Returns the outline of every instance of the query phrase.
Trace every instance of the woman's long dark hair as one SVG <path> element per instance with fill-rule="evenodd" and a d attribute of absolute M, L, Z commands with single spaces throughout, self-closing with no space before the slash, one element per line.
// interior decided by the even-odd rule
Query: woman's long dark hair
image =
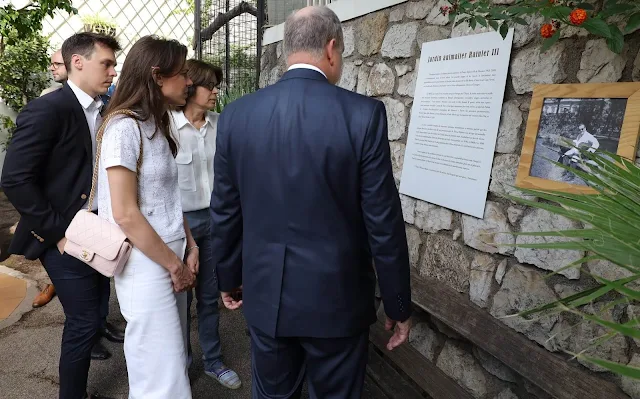
<path fill-rule="evenodd" d="M 145 121 L 153 117 L 156 125 L 155 135 L 159 130 L 166 137 L 174 157 L 177 153 L 177 142 L 172 136 L 170 126 L 170 117 L 165 99 L 160 88 L 153 77 L 152 70 L 156 70 L 158 75 L 166 77 L 174 76 L 182 71 L 186 60 L 187 48 L 176 40 L 162 39 L 152 35 L 143 37 L 134 44 L 126 57 L 114 95 L 110 100 L 107 110 L 107 114 L 121 109 L 129 109 L 138 114 L 140 121 Z"/>

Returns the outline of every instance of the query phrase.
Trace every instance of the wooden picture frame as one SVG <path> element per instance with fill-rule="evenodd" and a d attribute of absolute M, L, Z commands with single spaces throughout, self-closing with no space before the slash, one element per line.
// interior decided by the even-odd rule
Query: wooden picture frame
<path fill-rule="evenodd" d="M 617 136 L 617 147 L 615 151 L 600 147 L 634 162 L 640 135 L 640 82 L 634 83 L 551 84 L 535 85 L 529 115 L 515 183 L 515 187 L 572 193 L 594 194 L 596 190 L 585 185 L 573 184 L 578 177 L 567 177 L 569 182 L 554 177 L 558 176 L 558 169 L 564 173 L 563 169 L 545 160 L 544 153 L 557 155 L 559 159 L 566 159 L 571 157 L 563 156 L 563 149 L 554 151 L 554 147 L 563 148 L 556 144 L 549 146 L 544 143 L 561 138 L 572 140 L 572 135 L 579 136 L 586 122 L 567 122 L 587 119 L 594 120 L 600 131 L 606 132 L 606 143 L 609 147 L 614 146 Z M 607 113 L 607 117 L 598 118 L 598 113 L 580 112 L 583 107 L 594 107 Z M 554 127 L 566 122 L 568 126 L 563 128 Z M 573 132 L 572 124 L 579 130 L 577 134 Z M 618 119 L 623 108 L 624 112 L 622 120 Z M 551 168 L 558 168 L 545 174 Z M 551 131 L 561 133 L 551 135 Z M 584 131 L 591 129 L 585 126 Z M 616 117 L 610 117 L 615 112 Z M 598 134 L 594 132 L 597 141 Z"/>

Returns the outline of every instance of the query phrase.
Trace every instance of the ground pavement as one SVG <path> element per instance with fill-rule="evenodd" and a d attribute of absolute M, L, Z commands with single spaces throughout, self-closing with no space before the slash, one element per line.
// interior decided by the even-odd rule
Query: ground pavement
<path fill-rule="evenodd" d="M 60 340 L 63 328 L 64 316 L 60 302 L 57 298 L 42 308 L 29 311 L 21 316 L 20 320 L 0 330 L 0 396 L 4 399 L 49 399 L 57 397 L 58 385 L 58 360 L 60 353 Z M 241 312 L 221 309 L 220 331 L 224 358 L 227 365 L 237 371 L 242 380 L 243 386 L 237 390 L 226 389 L 203 373 L 203 363 L 201 359 L 201 351 L 197 337 L 197 326 L 195 306 L 194 302 L 192 326 L 192 342 L 194 354 L 194 364 L 190 373 L 192 382 L 193 398 L 206 398 L 245 399 L 250 398 L 250 345 L 249 338 L 245 333 L 246 324 Z M 116 344 L 103 340 L 113 355 L 111 359 L 104 361 L 92 361 L 89 377 L 89 387 L 103 394 L 119 399 L 126 399 L 128 390 L 125 361 L 121 344 Z M 112 290 L 110 315 L 108 320 L 121 327 L 125 325 L 119 312 L 115 292 Z M 28 295 L 25 300 L 30 304 L 33 297 Z"/>

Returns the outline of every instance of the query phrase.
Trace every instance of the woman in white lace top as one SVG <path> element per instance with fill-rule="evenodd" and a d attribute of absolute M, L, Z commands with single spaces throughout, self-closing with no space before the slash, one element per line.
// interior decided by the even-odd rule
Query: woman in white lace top
<path fill-rule="evenodd" d="M 115 93 L 106 114 L 123 109 L 133 110 L 137 118 L 119 115 L 112 118 L 105 128 L 100 157 L 98 185 L 99 215 L 119 225 L 135 247 L 122 273 L 115 276 L 116 290 L 122 314 L 127 322 L 124 347 L 129 379 L 129 399 L 156 398 L 191 399 L 191 391 L 187 372 L 186 353 L 186 290 L 192 286 L 198 269 L 198 250 L 182 213 L 177 168 L 174 158 L 177 152 L 177 144 L 170 131 L 168 107 L 185 104 L 187 88 L 191 83 L 185 71 L 187 48 L 180 43 L 149 36 L 139 40 L 128 53 Z M 135 174 L 142 144 L 142 162 L 137 180 Z"/>

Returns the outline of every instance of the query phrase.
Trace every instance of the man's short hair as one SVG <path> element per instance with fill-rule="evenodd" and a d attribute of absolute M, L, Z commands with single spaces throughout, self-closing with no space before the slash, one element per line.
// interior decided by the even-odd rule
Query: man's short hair
<path fill-rule="evenodd" d="M 296 12 L 290 15 L 285 22 L 284 43 L 284 52 L 286 57 L 299 52 L 311 53 L 321 58 L 325 46 L 334 38 L 339 49 L 344 49 L 344 43 L 342 27 L 340 20 L 336 14 L 330 9 L 324 6 L 317 6 L 302 15 Z"/>
<path fill-rule="evenodd" d="M 95 45 L 99 44 L 116 52 L 121 50 L 121 47 L 117 40 L 112 36 L 105 35 L 91 32 L 81 32 L 73 35 L 64 41 L 61 50 L 63 60 L 68 73 L 71 72 L 71 59 L 74 54 L 79 54 L 86 58 L 90 58 L 95 50 Z"/>

